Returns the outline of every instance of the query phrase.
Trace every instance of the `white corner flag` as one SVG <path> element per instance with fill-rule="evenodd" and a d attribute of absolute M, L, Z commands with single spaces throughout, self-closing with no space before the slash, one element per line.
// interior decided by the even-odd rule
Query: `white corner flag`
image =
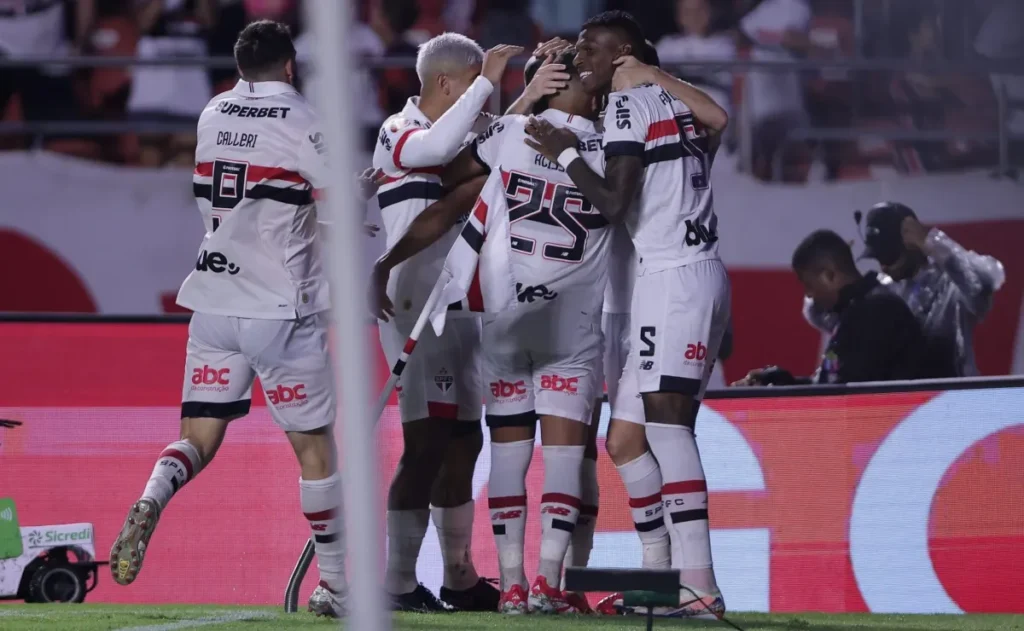
<path fill-rule="evenodd" d="M 489 177 L 460 234 L 446 258 L 438 285 L 441 294 L 432 307 L 430 319 L 436 335 L 442 334 L 449 310 L 493 313 L 513 309 L 517 304 L 516 281 L 512 271 L 510 230 L 508 209 L 504 201 L 504 189 L 501 177 Z M 484 199 L 500 199 L 501 203 L 488 205 Z"/>

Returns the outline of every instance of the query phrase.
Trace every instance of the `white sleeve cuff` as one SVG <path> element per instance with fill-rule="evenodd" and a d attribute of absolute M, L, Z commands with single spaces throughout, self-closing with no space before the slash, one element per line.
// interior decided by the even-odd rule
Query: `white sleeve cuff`
<path fill-rule="evenodd" d="M 566 170 L 573 161 L 581 157 L 576 148 L 572 148 L 570 147 L 559 154 L 556 162 Z"/>

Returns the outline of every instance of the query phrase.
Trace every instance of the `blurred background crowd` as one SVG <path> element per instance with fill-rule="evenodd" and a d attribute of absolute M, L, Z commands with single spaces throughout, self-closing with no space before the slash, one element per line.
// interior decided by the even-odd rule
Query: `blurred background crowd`
<path fill-rule="evenodd" d="M 361 65 L 352 90 L 363 97 L 358 109 L 368 147 L 379 124 L 420 89 L 412 65 L 418 44 L 445 30 L 468 34 L 486 48 L 500 42 L 532 47 L 555 34 L 574 40 L 582 21 L 605 8 L 632 11 L 657 47 L 664 66 L 707 89 L 733 115 L 727 154 L 745 156 L 737 165 L 760 178 L 790 181 L 864 179 L 879 167 L 905 173 L 937 172 L 997 164 L 1000 134 L 1024 134 L 1024 78 L 985 70 L 995 62 L 1024 58 L 1024 2 L 1015 0 L 430 0 L 359 0 L 357 27 L 346 36 Z M 229 88 L 237 77 L 228 57 L 237 32 L 250 20 L 269 18 L 290 22 L 298 36 L 300 61 L 313 55 L 300 0 L 2 0 L 0 14 L 0 150 L 36 147 L 97 160 L 141 166 L 191 165 L 196 117 L 212 95 Z M 143 60 L 220 59 L 219 63 L 147 66 L 28 64 L 28 60 L 58 61 L 68 56 L 137 57 Z M 806 68 L 748 71 L 736 63 L 744 61 L 808 61 Z M 508 72 L 500 106 L 507 105 L 523 86 L 520 74 Z M 79 126 L 84 132 L 67 122 L 130 121 L 134 128 Z M 1023 160 L 1020 140 L 1002 143 L 1011 164 Z M 815 69 L 816 61 L 864 62 Z M 302 77 L 306 90 L 316 85 L 308 65 Z M 734 62 L 716 68 L 707 62 Z"/>

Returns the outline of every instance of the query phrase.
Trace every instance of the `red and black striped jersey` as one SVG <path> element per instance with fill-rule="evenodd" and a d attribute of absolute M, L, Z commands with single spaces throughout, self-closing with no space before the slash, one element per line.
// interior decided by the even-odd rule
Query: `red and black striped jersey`
<path fill-rule="evenodd" d="M 604 120 L 604 147 L 606 161 L 618 156 L 629 155 L 641 158 L 644 164 L 643 185 L 634 206 L 626 216 L 625 223 L 635 246 L 640 270 L 655 271 L 669 269 L 702 260 L 718 258 L 718 225 L 714 211 L 710 172 L 712 158 L 706 133 L 685 104 L 657 85 L 645 85 L 610 94 Z"/>
<path fill-rule="evenodd" d="M 240 81 L 232 90 L 213 97 L 199 118 L 193 189 L 206 229 L 194 269 L 180 288 L 177 303 L 196 312 L 260 319 L 294 319 L 330 308 L 326 271 L 317 237 L 317 214 L 313 191 L 326 185 L 326 143 L 312 106 L 289 83 Z"/>

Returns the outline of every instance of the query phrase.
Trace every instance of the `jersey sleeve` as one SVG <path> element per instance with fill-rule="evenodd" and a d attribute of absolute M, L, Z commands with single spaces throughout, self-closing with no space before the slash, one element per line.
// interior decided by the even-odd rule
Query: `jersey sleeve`
<path fill-rule="evenodd" d="M 323 131 L 318 122 L 314 123 L 306 131 L 301 138 L 297 154 L 298 171 L 313 187 L 317 191 L 326 187 L 328 178 L 328 156 L 327 145 Z"/>
<path fill-rule="evenodd" d="M 511 129 L 516 125 L 518 116 L 503 116 L 491 123 L 486 130 L 480 133 L 471 145 L 471 151 L 477 162 L 489 170 L 493 169 L 498 165 L 501 145 L 510 134 Z"/>
<path fill-rule="evenodd" d="M 644 104 L 636 93 L 616 92 L 610 95 L 604 118 L 604 134 L 603 138 L 605 159 L 626 155 L 643 158 L 650 120 Z"/>
<path fill-rule="evenodd" d="M 451 160 L 460 148 L 476 122 L 479 114 L 493 91 L 493 86 L 486 78 L 478 77 L 456 103 L 429 128 L 398 118 L 393 118 L 382 127 L 378 148 L 389 154 L 390 164 L 379 166 L 391 171 L 440 166 Z"/>

